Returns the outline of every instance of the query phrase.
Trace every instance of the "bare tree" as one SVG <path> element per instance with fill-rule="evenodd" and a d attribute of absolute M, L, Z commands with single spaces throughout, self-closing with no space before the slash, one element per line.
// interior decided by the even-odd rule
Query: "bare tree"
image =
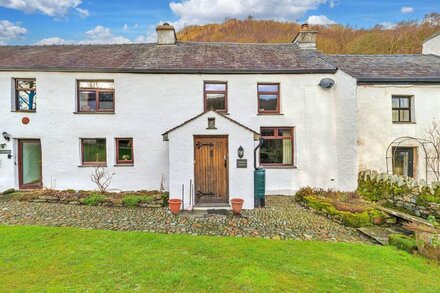
<path fill-rule="evenodd" d="M 109 174 L 104 167 L 100 166 L 95 166 L 93 172 L 91 176 L 91 181 L 95 183 L 97 186 L 100 192 L 103 193 L 107 190 L 111 183 L 112 178 L 115 173 Z"/>
<path fill-rule="evenodd" d="M 426 129 L 427 137 L 426 135 L 427 145 L 426 151 L 427 153 L 427 160 L 426 164 L 433 174 L 436 181 L 440 181 L 440 127 L 434 119 L 430 127 L 427 131 Z"/>

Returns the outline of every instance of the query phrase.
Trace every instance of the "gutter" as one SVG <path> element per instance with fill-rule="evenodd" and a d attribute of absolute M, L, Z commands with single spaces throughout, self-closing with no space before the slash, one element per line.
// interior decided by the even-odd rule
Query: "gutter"
<path fill-rule="evenodd" d="M 114 68 L 80 68 L 58 67 L 29 67 L 25 68 L 15 67 L 0 67 L 0 72 L 13 72 L 17 71 L 24 72 L 76 72 L 99 73 L 127 73 L 150 74 L 332 74 L 336 73 L 337 69 L 310 69 L 290 70 L 288 69 L 274 70 L 236 69 L 238 70 L 230 69 L 232 70 L 220 69 L 191 69 L 193 68 L 185 69 L 142 69 L 128 68 L 124 69 Z"/>
<path fill-rule="evenodd" d="M 357 83 L 358 85 L 367 84 L 410 84 L 414 83 L 421 84 L 440 84 L 440 77 L 428 77 L 426 78 L 359 78 L 357 79 Z"/>

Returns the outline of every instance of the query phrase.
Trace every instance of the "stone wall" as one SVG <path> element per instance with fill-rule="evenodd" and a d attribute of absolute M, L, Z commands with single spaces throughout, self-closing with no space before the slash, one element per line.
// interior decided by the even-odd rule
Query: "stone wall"
<path fill-rule="evenodd" d="M 440 182 L 434 182 L 429 185 L 423 180 L 417 181 L 412 178 L 386 174 L 373 171 L 364 171 L 359 173 L 358 185 L 359 183 L 358 192 L 365 198 L 382 203 L 383 205 L 401 210 L 413 215 L 427 218 L 433 216 L 440 220 Z"/>

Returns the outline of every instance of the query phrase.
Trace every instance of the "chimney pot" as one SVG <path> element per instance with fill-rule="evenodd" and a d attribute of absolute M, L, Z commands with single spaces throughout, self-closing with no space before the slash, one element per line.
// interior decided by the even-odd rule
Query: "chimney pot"
<path fill-rule="evenodd" d="M 301 30 L 304 31 L 305 31 L 309 29 L 309 27 L 308 23 L 303 23 L 301 26 Z"/>
<path fill-rule="evenodd" d="M 292 42 L 293 43 L 297 45 L 302 49 L 309 49 L 316 50 L 316 39 L 317 31 L 310 30 L 309 25 L 305 23 L 301 25 L 301 29 L 296 36 Z"/>
<path fill-rule="evenodd" d="M 171 45 L 175 44 L 177 39 L 174 27 L 169 24 L 169 23 L 166 22 L 161 25 L 156 26 L 157 38 L 157 44 L 162 45 Z"/>

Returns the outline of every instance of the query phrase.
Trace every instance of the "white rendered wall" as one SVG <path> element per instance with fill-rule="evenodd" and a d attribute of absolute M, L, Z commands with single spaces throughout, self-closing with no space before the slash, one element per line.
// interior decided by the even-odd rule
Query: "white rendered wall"
<path fill-rule="evenodd" d="M 45 187 L 61 189 L 95 189 L 90 179 L 91 167 L 80 167 L 80 138 L 107 138 L 108 171 L 115 174 L 110 188 L 124 190 L 159 189 L 162 173 L 165 178 L 165 186 L 168 190 L 170 173 L 168 169 L 169 155 L 169 143 L 162 140 L 162 133 L 203 112 L 203 80 L 228 81 L 228 101 L 230 117 L 257 131 L 263 126 L 286 127 L 295 127 L 295 168 L 267 170 L 267 194 L 292 194 L 301 187 L 308 186 L 342 189 L 352 189 L 356 183 L 356 169 L 350 159 L 354 149 L 352 132 L 347 138 L 344 133 L 353 124 L 345 125 L 343 121 L 352 121 L 355 114 L 352 110 L 354 88 L 345 84 L 350 79 L 339 74 L 281 75 L 261 75 L 133 74 L 1 72 L 0 77 L 0 133 L 6 131 L 16 138 L 40 138 L 42 143 L 43 179 Z M 77 79 L 115 79 L 115 114 L 74 114 L 76 102 L 76 83 Z M 36 77 L 37 85 L 37 113 L 11 113 L 12 78 Z M 257 82 L 280 82 L 282 115 L 257 115 Z M 134 167 L 115 167 L 115 137 L 134 137 Z M 5 155 L 0 155 L 0 190 L 18 186 L 16 159 L 8 160 Z M 329 90 L 323 90 L 318 85 L 319 81 L 327 76 L 336 80 L 336 86 Z M 26 116 L 32 121 L 27 125 L 23 125 L 20 120 Z M 13 148 L 12 140 L 6 148 Z M 349 154 L 345 156 L 345 150 L 349 150 Z"/>
<path fill-rule="evenodd" d="M 438 35 L 427 41 L 423 43 L 423 51 L 422 49 L 423 54 L 430 54 L 439 55 L 440 57 L 440 34 L 438 34 Z"/>
<path fill-rule="evenodd" d="M 386 150 L 389 144 L 395 139 L 404 136 L 408 136 L 420 138 L 426 138 L 426 130 L 431 126 L 433 119 L 440 123 L 440 85 L 359 85 L 357 90 L 358 102 L 358 125 L 359 133 L 358 144 L 359 152 L 358 159 L 360 170 L 372 169 L 382 172 L 386 172 Z M 392 95 L 406 95 L 414 97 L 414 119 L 413 123 L 397 124 L 392 122 Z M 418 152 L 419 156 L 416 168 L 419 172 L 415 174 L 417 178 L 425 178 L 424 154 L 417 143 L 413 141 L 409 141 L 400 146 L 419 147 Z"/>

